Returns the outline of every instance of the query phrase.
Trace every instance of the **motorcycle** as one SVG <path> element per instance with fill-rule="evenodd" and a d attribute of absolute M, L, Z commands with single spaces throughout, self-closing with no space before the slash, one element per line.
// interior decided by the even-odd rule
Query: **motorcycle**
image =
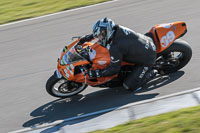
<path fill-rule="evenodd" d="M 101 77 L 93 79 L 90 79 L 87 73 L 89 70 L 102 69 L 108 66 L 110 62 L 110 57 L 108 49 L 98 44 L 96 40 L 92 40 L 91 42 L 86 42 L 81 46 L 76 44 L 80 41 L 80 37 L 68 46 L 65 46 L 61 52 L 60 58 L 58 58 L 57 69 L 51 77 L 47 80 L 46 85 L 46 90 L 50 95 L 55 97 L 64 98 L 79 94 L 89 85 L 93 87 L 108 87 L 112 88 L 118 86 L 122 86 L 123 81 L 127 76 L 134 68 L 134 64 L 122 62 L 121 69 L 119 73 L 115 75 L 107 77 Z M 187 28 L 185 22 L 174 22 L 172 23 L 161 24 L 153 26 L 150 30 L 146 35 L 152 38 L 156 47 L 157 57 L 156 62 L 153 68 L 157 70 L 160 75 L 163 75 L 175 72 L 184 67 L 190 60 L 192 56 L 192 50 L 189 44 L 185 41 L 178 39 L 184 35 L 187 31 Z"/>

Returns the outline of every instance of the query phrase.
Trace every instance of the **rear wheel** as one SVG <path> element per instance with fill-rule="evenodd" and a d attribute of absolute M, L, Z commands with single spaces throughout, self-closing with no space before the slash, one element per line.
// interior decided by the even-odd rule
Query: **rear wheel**
<path fill-rule="evenodd" d="M 185 41 L 178 39 L 168 48 L 164 51 L 162 53 L 158 54 L 158 57 L 156 63 L 158 65 L 160 65 L 159 69 L 165 74 L 177 71 L 185 66 L 190 60 L 192 56 L 192 50 L 189 44 Z"/>
<path fill-rule="evenodd" d="M 67 81 L 69 80 L 62 78 L 58 78 L 55 74 L 53 75 L 47 80 L 46 85 L 46 90 L 50 95 L 55 97 L 64 98 L 72 96 L 77 94 L 83 91 L 87 86 L 87 84 L 74 82 L 72 81 Z"/>

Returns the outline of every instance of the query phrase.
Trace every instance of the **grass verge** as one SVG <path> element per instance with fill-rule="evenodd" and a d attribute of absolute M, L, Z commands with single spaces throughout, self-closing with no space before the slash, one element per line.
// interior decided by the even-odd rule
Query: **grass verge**
<path fill-rule="evenodd" d="M 6 23 L 24 19 L 36 17 L 48 14 L 66 10 L 74 8 L 79 7 L 90 5 L 102 2 L 108 1 L 110 0 L 0 0 L 0 24 L 4 24 Z"/>
<path fill-rule="evenodd" d="M 196 106 L 196 107 L 187 108 L 172 112 L 155 116 L 143 118 L 144 119 L 134 120 L 129 122 L 112 128 L 107 130 L 103 130 L 92 132 L 93 133 L 200 133 L 200 106 Z"/>

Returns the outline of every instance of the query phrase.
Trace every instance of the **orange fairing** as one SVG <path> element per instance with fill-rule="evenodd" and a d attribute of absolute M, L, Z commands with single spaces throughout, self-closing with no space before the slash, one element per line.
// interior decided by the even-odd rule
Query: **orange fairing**
<path fill-rule="evenodd" d="M 62 63 L 62 59 L 65 55 L 67 53 L 71 50 L 73 50 L 73 47 L 80 39 L 79 39 L 75 41 L 67 47 L 64 48 L 61 54 L 61 56 L 58 61 L 57 68 L 60 73 L 67 79 L 70 80 L 74 80 L 75 76 L 74 74 L 75 70 L 76 65 L 77 66 L 90 64 L 89 63 L 88 61 L 83 59 L 84 60 L 79 60 L 78 62 L 63 64 Z M 75 51 L 71 51 L 73 52 Z"/>
<path fill-rule="evenodd" d="M 77 63 L 70 64 L 63 66 L 60 65 L 57 67 L 59 71 L 66 79 L 71 80 L 76 80 L 77 76 L 75 75 L 74 74 L 76 65 L 77 66 L 90 64 L 89 63 L 88 61 L 78 61 L 80 62 L 75 62 Z"/>
<path fill-rule="evenodd" d="M 108 50 L 100 45 L 96 43 L 89 43 L 85 44 L 85 47 L 88 46 L 90 46 L 92 50 L 93 51 L 89 52 L 90 56 L 90 60 L 92 61 L 92 68 L 90 68 L 94 70 L 97 69 L 103 69 L 107 67 L 110 63 L 110 55 Z M 115 75 L 107 77 L 101 77 L 96 79 L 98 80 L 92 81 L 94 80 L 89 80 L 88 75 L 86 75 L 88 80 L 87 81 L 88 84 L 91 85 L 96 85 L 101 84 L 110 80 L 114 78 L 115 77 L 117 77 L 117 75 Z M 77 78 L 73 79 L 77 82 L 84 82 L 85 78 L 84 80 L 85 77 L 81 76 L 81 74 L 77 74 L 76 76 Z"/>
<path fill-rule="evenodd" d="M 102 69 L 106 67 L 110 64 L 110 54 L 107 48 L 105 48 L 102 46 L 96 43 L 90 47 L 94 50 L 90 53 L 91 60 L 93 63 L 92 68 L 97 69 Z"/>
<path fill-rule="evenodd" d="M 92 62 L 92 68 L 90 68 L 94 70 L 97 69 L 103 69 L 107 67 L 110 63 L 111 59 L 110 58 L 110 54 L 107 48 L 103 47 L 100 45 L 96 43 L 88 43 L 83 45 L 85 47 L 90 46 L 92 50 L 90 53 L 90 59 Z M 116 75 L 105 77 L 101 77 L 96 79 L 98 80 L 89 80 L 88 74 L 87 76 L 86 74 L 87 79 L 87 83 L 92 86 L 102 84 L 111 80 L 116 77 L 117 77 L 117 73 Z M 85 81 L 85 77 L 81 74 L 77 74 L 74 79 L 74 81 L 79 82 L 83 82 Z M 122 66 L 125 65 L 134 65 L 129 63 L 124 62 L 122 62 Z"/>
<path fill-rule="evenodd" d="M 60 65 L 61 59 L 61 57 L 59 61 L 58 60 L 58 64 L 57 68 L 60 73 L 67 79 L 70 80 L 74 80 L 76 77 L 76 75 L 74 75 L 75 69 L 76 66 L 85 65 L 89 64 L 89 62 L 85 60 L 80 61 L 70 64 L 64 65 Z M 64 55 L 66 52 L 63 52 Z"/>
<path fill-rule="evenodd" d="M 150 31 L 152 33 L 155 44 L 156 44 L 157 52 L 158 53 L 162 52 L 164 50 L 170 46 L 176 39 L 184 35 L 187 31 L 186 25 L 185 22 L 173 22 L 175 23 L 171 23 L 155 25 Z"/>
<path fill-rule="evenodd" d="M 69 45 L 67 49 L 64 49 L 58 62 L 57 68 L 58 70 L 66 79 L 77 82 L 81 82 L 81 83 L 85 82 L 85 77 L 86 79 L 87 84 L 94 86 L 95 85 L 101 84 L 110 80 L 118 76 L 116 75 L 115 75 L 107 77 L 102 77 L 96 79 L 98 80 L 95 81 L 89 80 L 89 78 L 87 74 L 86 73 L 86 78 L 82 72 L 77 74 L 75 74 L 75 68 L 78 66 L 86 65 L 90 63 L 86 60 L 81 60 L 74 63 L 67 63 L 67 65 L 61 65 L 62 63 L 62 59 L 65 55 L 68 51 L 69 52 L 78 41 L 78 40 Z M 109 51 L 105 48 L 96 43 L 92 42 L 88 43 L 83 44 L 83 48 L 84 47 L 90 46 L 92 50 L 93 51 L 89 52 L 90 56 L 90 60 L 92 61 L 92 69 L 102 69 L 106 67 L 110 64 L 110 59 Z"/>

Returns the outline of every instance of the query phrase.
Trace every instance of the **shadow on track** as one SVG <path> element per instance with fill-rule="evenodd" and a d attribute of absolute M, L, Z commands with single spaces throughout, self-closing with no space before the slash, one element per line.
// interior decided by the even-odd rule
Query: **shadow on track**
<path fill-rule="evenodd" d="M 82 115 L 93 112 L 116 107 L 120 107 L 130 103 L 132 103 L 144 100 L 151 99 L 159 95 L 159 93 L 145 94 L 141 94 L 137 95 L 137 93 L 141 93 L 143 92 L 152 90 L 168 84 L 176 80 L 181 77 L 184 73 L 183 71 L 178 71 L 178 72 L 171 74 L 166 78 L 161 79 L 159 78 L 152 81 L 145 85 L 143 90 L 139 91 L 135 93 L 128 91 L 125 90 L 121 87 L 105 89 L 88 94 L 83 96 L 84 95 L 79 95 L 64 99 L 59 99 L 46 104 L 36 109 L 32 112 L 31 112 L 30 116 L 34 117 L 34 118 L 28 121 L 23 124 L 23 127 L 32 127 L 44 124 L 45 123 L 50 123 L 55 121 Z M 65 126 L 66 125 L 70 125 L 91 119 L 92 119 L 99 116 L 104 114 L 99 114 L 101 115 L 94 115 L 94 116 L 76 121 L 66 122 L 59 125 Z M 54 128 L 50 128 L 44 131 L 48 132 L 56 129 Z M 60 129 L 55 128 L 58 130 Z"/>
<path fill-rule="evenodd" d="M 159 88 L 172 82 L 178 79 L 184 75 L 184 71 L 177 71 L 177 72 L 169 74 L 170 75 L 161 76 L 163 77 L 158 77 L 152 80 L 143 86 L 143 89 L 137 92 L 138 93 L 142 93 L 148 91 L 155 90 L 153 89 Z"/>

